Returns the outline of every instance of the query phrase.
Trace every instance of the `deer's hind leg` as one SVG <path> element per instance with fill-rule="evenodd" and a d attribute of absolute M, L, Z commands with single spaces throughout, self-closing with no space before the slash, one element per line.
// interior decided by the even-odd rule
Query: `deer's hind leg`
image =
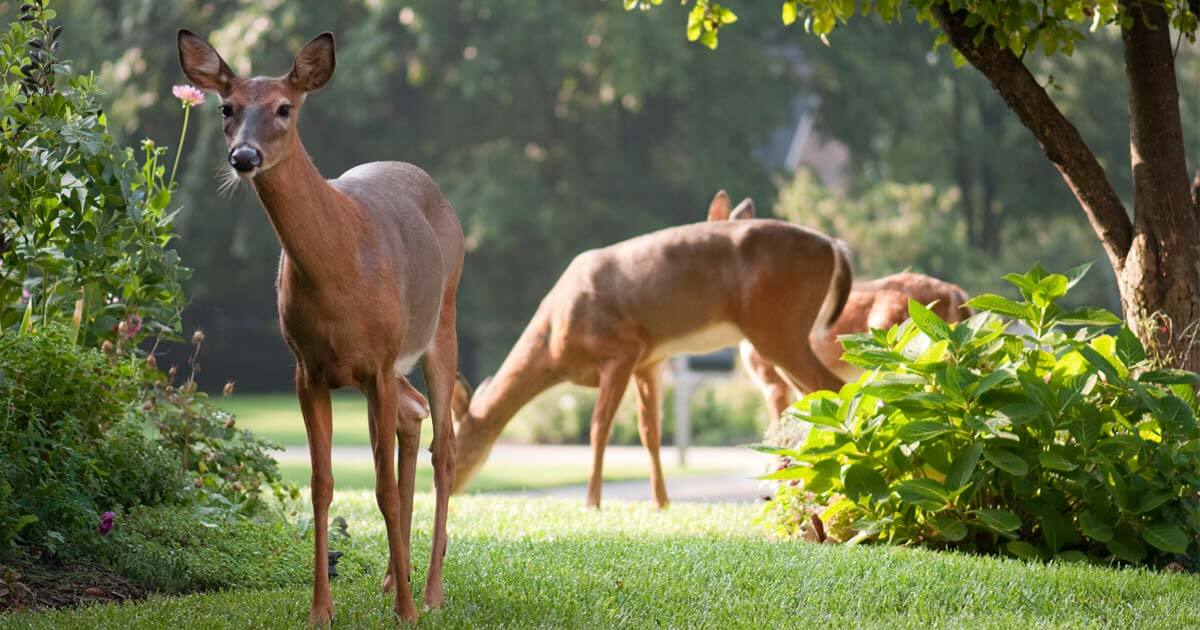
<path fill-rule="evenodd" d="M 429 416 L 429 402 L 405 377 L 399 377 L 398 382 L 398 390 L 397 440 L 402 447 L 397 452 L 397 484 L 401 510 L 402 536 L 405 542 L 404 566 L 402 567 L 406 581 L 411 582 L 411 499 L 406 503 L 404 498 L 413 496 L 415 488 L 415 466 L 416 440 L 419 440 L 421 420 Z M 395 587 L 395 579 L 393 565 L 390 561 L 382 585 L 383 592 L 391 592 Z M 410 464 L 405 451 L 405 444 L 411 441 L 415 445 L 408 448 L 415 454 Z M 415 431 L 417 438 L 410 440 L 409 435 Z"/>
<path fill-rule="evenodd" d="M 638 369 L 634 376 L 638 401 L 638 426 L 642 443 L 649 453 L 651 461 L 651 485 L 653 499 L 657 507 L 664 508 L 669 504 L 662 471 L 660 455 L 661 433 L 661 362 L 654 365 Z"/>

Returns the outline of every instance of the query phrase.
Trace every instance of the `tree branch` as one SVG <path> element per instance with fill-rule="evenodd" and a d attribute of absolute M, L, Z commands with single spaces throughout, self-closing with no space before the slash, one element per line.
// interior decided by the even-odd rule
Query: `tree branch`
<path fill-rule="evenodd" d="M 1001 48 L 988 36 L 977 46 L 973 43 L 977 28 L 965 26 L 965 13 L 952 12 L 946 4 L 935 4 L 934 13 L 953 46 L 977 69 L 989 79 L 993 86 L 1024 125 L 1031 131 L 1046 155 L 1056 167 L 1076 197 L 1102 243 L 1115 269 L 1119 270 L 1132 243 L 1132 224 L 1120 199 L 1111 185 L 1095 156 L 1077 130 L 1063 115 L 1024 64 L 1006 48 Z"/>

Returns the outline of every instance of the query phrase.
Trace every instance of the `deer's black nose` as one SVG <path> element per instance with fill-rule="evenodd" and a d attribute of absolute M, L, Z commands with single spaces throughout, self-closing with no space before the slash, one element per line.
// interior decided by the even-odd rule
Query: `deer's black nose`
<path fill-rule="evenodd" d="M 229 154 L 229 164 L 238 171 L 243 173 L 251 171 L 260 166 L 262 162 L 262 155 L 260 151 L 248 145 L 242 145 L 235 147 Z"/>

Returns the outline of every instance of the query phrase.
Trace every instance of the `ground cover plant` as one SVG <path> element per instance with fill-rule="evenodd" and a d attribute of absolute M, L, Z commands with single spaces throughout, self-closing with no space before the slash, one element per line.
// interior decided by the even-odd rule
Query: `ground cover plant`
<path fill-rule="evenodd" d="M 851 548 L 770 540 L 745 527 L 756 509 L 749 505 L 674 504 L 662 512 L 643 502 L 608 502 L 602 512 L 588 511 L 575 500 L 467 496 L 454 498 L 446 569 L 447 607 L 422 614 L 422 627 L 791 627 L 797 620 L 848 627 L 1072 627 L 1185 628 L 1200 624 L 1200 582 L 1195 576 L 1061 563 L 1028 563 L 1018 560 L 881 546 Z M 124 604 L 0 616 L 0 627 L 28 628 L 163 627 L 302 627 L 307 616 L 308 577 L 303 570 L 286 585 L 162 598 Z M 332 580 L 337 626 L 377 628 L 394 627 L 379 587 L 386 560 L 383 524 L 376 511 L 372 490 L 335 495 L 330 517 L 346 519 L 349 537 L 331 544 L 368 564 L 360 574 L 351 561 L 343 577 Z M 428 556 L 433 497 L 418 493 L 414 516 L 414 581 L 422 579 Z M 298 556 L 312 548 L 307 537 Z"/>
<path fill-rule="evenodd" d="M 919 303 L 910 303 L 911 320 L 903 325 L 845 338 L 846 360 L 867 370 L 862 378 L 836 392 L 818 392 L 795 405 L 791 418 L 811 423 L 814 429 L 795 446 L 763 449 L 786 459 L 769 478 L 783 481 L 781 493 L 764 509 L 763 520 L 773 531 L 850 541 L 871 540 L 1013 554 L 1020 557 L 1197 568 L 1200 549 L 1200 430 L 1196 422 L 1195 373 L 1165 367 L 1115 315 L 1095 308 L 1063 309 L 1056 304 L 1087 270 L 1079 267 L 1062 276 L 1036 266 L 1025 274 L 1005 277 L 1021 291 L 1021 302 L 994 295 L 978 295 L 969 304 L 983 313 L 951 327 Z M 1014 319 L 1030 332 L 1019 332 L 994 314 Z"/>

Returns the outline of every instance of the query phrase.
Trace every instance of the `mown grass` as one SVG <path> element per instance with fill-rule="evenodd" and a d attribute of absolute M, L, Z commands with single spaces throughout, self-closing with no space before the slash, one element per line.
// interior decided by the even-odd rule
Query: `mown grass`
<path fill-rule="evenodd" d="M 498 462 L 486 464 L 475 477 L 467 491 L 471 493 L 501 492 L 542 489 L 556 487 L 587 484 L 591 463 L 582 461 L 576 464 L 515 465 L 510 462 Z M 376 484 L 373 464 L 369 461 L 339 462 L 335 460 L 333 464 L 335 491 L 362 490 L 373 490 Z M 603 479 L 607 482 L 649 479 L 649 463 L 642 465 L 606 465 Z M 286 460 L 278 465 L 284 479 L 300 486 L 309 485 L 311 478 L 311 465 L 308 461 Z M 692 475 L 709 474 L 726 470 L 714 467 L 692 466 L 685 467 L 665 466 L 663 475 L 670 479 Z M 416 491 L 428 491 L 432 489 L 432 470 L 429 465 L 419 463 L 417 468 Z"/>
<path fill-rule="evenodd" d="M 425 627 L 825 627 L 1114 627 L 1179 628 L 1200 626 L 1200 577 L 1081 565 L 1029 564 L 1014 560 L 875 546 L 851 548 L 765 540 L 749 527 L 755 506 L 680 504 L 660 513 L 644 503 L 610 503 L 599 513 L 586 510 L 577 501 L 473 496 L 453 500 L 446 577 L 447 607 L 421 615 Z M 306 580 L 293 586 L 159 598 L 135 603 L 0 617 L 0 626 L 44 628 L 221 627 L 302 627 L 306 619 L 310 590 Z M 371 492 L 341 493 L 331 512 L 348 520 L 351 539 L 335 544 L 347 549 L 347 577 L 335 580 L 336 625 L 343 627 L 390 627 L 390 598 L 377 592 L 386 556 L 382 525 Z M 431 496 L 421 494 L 416 505 L 414 584 L 420 585 L 428 558 Z"/>

